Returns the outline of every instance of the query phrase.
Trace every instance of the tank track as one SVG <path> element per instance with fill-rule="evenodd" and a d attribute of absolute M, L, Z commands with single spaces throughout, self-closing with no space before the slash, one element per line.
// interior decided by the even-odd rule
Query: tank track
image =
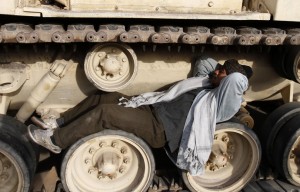
<path fill-rule="evenodd" d="M 224 45 L 240 45 L 244 46 L 255 45 L 265 45 L 269 46 L 284 45 L 300 45 L 300 28 L 283 29 L 277 28 L 270 28 L 260 29 L 249 27 L 241 27 L 237 28 L 227 27 L 222 27 L 210 28 L 202 26 L 189 27 L 165 26 L 156 27 L 149 25 L 132 25 L 130 26 L 110 24 L 97 26 L 80 24 L 74 25 L 40 24 L 34 26 L 25 24 L 13 23 L 1 25 L 0 32 L 0 43 L 18 43 L 23 44 L 46 43 L 62 43 L 85 42 L 93 43 L 110 42 L 137 43 L 168 44 L 184 44 L 197 45 L 201 44 Z"/>
<path fill-rule="evenodd" d="M 147 192 L 186 192 L 190 192 L 186 190 L 183 185 L 183 181 L 181 180 L 178 181 L 174 180 L 174 178 L 164 176 L 160 177 L 159 176 L 155 176 L 152 183 L 151 183 Z M 62 183 L 58 182 L 56 187 L 55 192 L 65 192 Z"/>

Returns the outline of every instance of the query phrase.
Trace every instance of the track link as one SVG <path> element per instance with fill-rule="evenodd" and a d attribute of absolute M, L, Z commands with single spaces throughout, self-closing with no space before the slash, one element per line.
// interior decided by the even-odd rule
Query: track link
<path fill-rule="evenodd" d="M 270 46 L 283 45 L 300 45 L 300 28 L 287 29 L 271 28 L 260 29 L 249 27 L 231 28 L 233 27 L 222 27 L 210 28 L 202 26 L 187 27 L 167 26 L 162 26 L 158 27 L 149 25 L 134 25 L 128 26 L 111 24 L 98 26 L 81 24 L 64 26 L 65 25 L 47 24 L 30 25 L 14 23 L 5 24 L 0 27 L 0 43 L 32 43 L 62 43 L 85 42 L 95 43 L 102 42 L 114 42 L 137 43 L 170 44 L 190 44 L 194 45 L 199 44 L 228 45 L 242 45 L 246 46 L 253 45 L 266 45 Z"/>

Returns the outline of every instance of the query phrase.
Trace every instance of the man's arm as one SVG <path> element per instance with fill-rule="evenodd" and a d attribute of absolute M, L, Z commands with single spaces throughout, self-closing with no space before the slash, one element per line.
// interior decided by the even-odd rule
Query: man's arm
<path fill-rule="evenodd" d="M 209 75 L 210 73 L 214 71 L 218 63 L 217 61 L 211 58 L 202 56 L 196 60 L 193 73 L 193 76 L 198 77 L 204 77 Z"/>
<path fill-rule="evenodd" d="M 243 94 L 247 89 L 249 84 L 248 80 L 246 76 L 238 72 L 234 72 L 223 78 L 219 86 L 213 90 L 217 103 L 217 122 L 222 122 L 227 120 L 231 118 L 237 113 L 240 108 L 243 101 Z"/>

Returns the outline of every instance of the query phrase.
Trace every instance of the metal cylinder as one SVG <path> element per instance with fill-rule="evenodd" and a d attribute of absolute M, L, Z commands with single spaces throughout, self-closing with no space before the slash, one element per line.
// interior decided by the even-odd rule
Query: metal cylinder
<path fill-rule="evenodd" d="M 40 104 L 45 101 L 48 96 L 53 90 L 59 82 L 66 72 L 68 68 L 66 64 L 59 62 L 55 63 L 53 63 L 48 73 L 45 74 L 41 79 L 39 83 L 35 86 L 26 102 L 24 103 L 16 115 L 16 117 L 19 121 L 24 122 L 29 118 Z"/>

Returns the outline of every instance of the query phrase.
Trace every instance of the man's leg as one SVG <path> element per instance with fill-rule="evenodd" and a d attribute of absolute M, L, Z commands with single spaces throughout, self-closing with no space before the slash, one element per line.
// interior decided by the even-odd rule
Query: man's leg
<path fill-rule="evenodd" d="M 74 107 L 61 114 L 61 117 L 57 119 L 51 118 L 47 119 L 43 119 L 43 120 L 33 116 L 31 119 L 34 124 L 44 129 L 53 129 L 64 126 L 65 125 L 80 117 L 82 115 L 86 113 L 101 104 L 115 104 L 119 103 L 119 98 L 123 97 L 129 98 L 130 97 L 116 92 L 112 93 L 106 93 L 102 92 L 104 93 L 99 93 L 89 96 L 82 101 Z"/>
<path fill-rule="evenodd" d="M 111 93 L 99 92 L 101 93 L 94 94 L 89 96 L 82 101 L 74 107 L 61 114 L 61 116 L 63 119 L 64 124 L 67 124 L 71 122 L 101 104 L 116 104 L 118 103 L 120 98 L 123 97 L 128 97 L 120 93 L 115 92 Z"/>
<path fill-rule="evenodd" d="M 68 147 L 81 138 L 91 134 L 99 132 L 105 129 L 123 130 L 127 132 L 132 133 L 145 140 L 150 146 L 155 147 L 163 147 L 165 143 L 165 139 L 164 130 L 162 125 L 155 115 L 149 106 L 142 106 L 138 108 L 128 108 L 114 104 L 101 104 L 97 106 L 97 107 L 86 113 L 79 118 L 70 123 L 64 127 L 55 130 L 53 137 L 56 144 L 62 148 Z"/>

